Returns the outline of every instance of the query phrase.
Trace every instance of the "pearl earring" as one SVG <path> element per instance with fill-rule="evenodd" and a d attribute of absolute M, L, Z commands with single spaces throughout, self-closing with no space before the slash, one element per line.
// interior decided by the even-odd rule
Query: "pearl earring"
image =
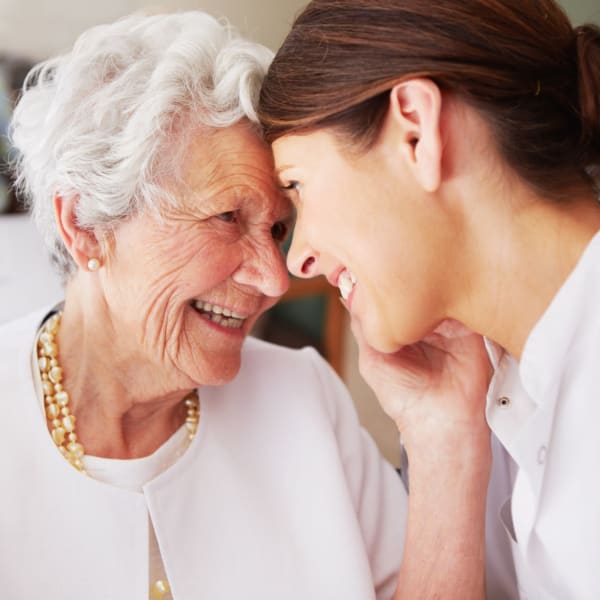
<path fill-rule="evenodd" d="M 88 270 L 93 272 L 98 270 L 100 267 L 100 261 L 96 258 L 90 258 L 87 263 Z"/>

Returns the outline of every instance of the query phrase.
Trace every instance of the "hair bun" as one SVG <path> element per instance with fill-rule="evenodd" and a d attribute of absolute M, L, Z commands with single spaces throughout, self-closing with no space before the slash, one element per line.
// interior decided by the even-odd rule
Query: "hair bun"
<path fill-rule="evenodd" d="M 600 27 L 592 24 L 580 25 L 574 29 L 578 64 L 579 109 L 582 128 L 582 149 L 587 152 L 592 162 L 600 161 Z"/>

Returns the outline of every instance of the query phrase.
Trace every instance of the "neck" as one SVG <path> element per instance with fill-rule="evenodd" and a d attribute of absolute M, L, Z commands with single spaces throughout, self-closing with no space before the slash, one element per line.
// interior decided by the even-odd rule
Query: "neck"
<path fill-rule="evenodd" d="M 496 210 L 482 209 L 486 214 L 472 220 L 478 226 L 466 246 L 468 254 L 468 284 L 455 308 L 454 316 L 472 329 L 494 340 L 519 360 L 529 334 L 573 269 L 592 238 L 600 228 L 600 208 L 590 193 L 560 203 L 529 196 L 516 199 L 512 196 L 495 205 Z M 485 205 L 485 196 L 479 196 L 479 205 Z"/>
<path fill-rule="evenodd" d="M 194 389 L 190 382 L 180 387 L 170 387 L 163 382 L 153 366 L 146 363 L 131 347 L 121 348 L 120 343 L 127 342 L 126 337 L 111 329 L 110 320 L 91 319 L 80 307 L 85 304 L 77 300 L 76 285 L 67 289 L 65 308 L 57 338 L 60 365 L 63 371 L 63 385 L 70 397 L 70 409 L 76 420 L 77 435 L 87 455 L 123 459 L 144 457 L 155 451 L 185 422 L 187 410 L 183 399 Z"/>
<path fill-rule="evenodd" d="M 590 189 L 582 183 L 566 200 L 556 201 L 537 194 L 519 178 L 498 154 L 494 137 L 487 123 L 477 111 L 449 93 L 444 98 L 443 128 L 444 153 L 442 185 L 439 190 L 441 205 L 448 210 L 453 223 L 454 244 L 448 246 L 452 254 L 446 257 L 454 267 L 448 275 L 439 318 L 453 318 L 500 344 L 519 361 L 528 336 L 574 268 L 591 239 L 600 229 L 600 205 Z"/>

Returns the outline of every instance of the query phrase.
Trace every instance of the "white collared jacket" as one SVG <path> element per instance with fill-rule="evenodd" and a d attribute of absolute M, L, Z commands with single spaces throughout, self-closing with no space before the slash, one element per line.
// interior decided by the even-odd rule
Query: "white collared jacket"
<path fill-rule="evenodd" d="M 494 463 L 488 498 L 488 578 L 490 599 L 553 600 L 598 600 L 600 596 L 600 237 L 598 233 L 527 339 L 519 364 L 489 343 L 488 348 L 496 369 L 487 397 L 487 419 L 494 433 Z"/>
<path fill-rule="evenodd" d="M 171 467 L 144 486 L 142 493 L 116 488 L 83 475 L 70 466 L 53 445 L 33 383 L 30 359 L 41 312 L 0 327 L 0 411 L 3 425 L 0 440 L 0 576 L 3 597 L 13 600 L 148 600 L 149 518 L 153 521 L 167 576 L 176 600 L 348 600 L 391 599 L 402 554 L 407 496 L 396 472 L 382 460 L 371 438 L 360 428 L 350 398 L 336 375 L 313 350 L 293 351 L 251 339 L 245 343 L 240 374 L 228 385 L 198 390 L 203 408 L 199 429 L 186 453 Z"/>

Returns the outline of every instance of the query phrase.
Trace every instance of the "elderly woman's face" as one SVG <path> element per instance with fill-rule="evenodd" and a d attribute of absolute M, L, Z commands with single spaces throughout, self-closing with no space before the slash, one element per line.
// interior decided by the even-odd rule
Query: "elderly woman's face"
<path fill-rule="evenodd" d="M 165 209 L 162 224 L 148 214 L 132 219 L 117 230 L 112 251 L 105 268 L 99 271 L 111 314 L 123 336 L 130 336 L 132 359 L 155 367 L 153 377 L 176 373 L 183 384 L 220 384 L 232 378 L 239 369 L 242 342 L 260 314 L 272 306 L 287 289 L 289 281 L 280 247 L 288 229 L 291 213 L 289 202 L 283 198 L 274 183 L 272 156 L 265 144 L 243 123 L 194 140 L 187 154 L 185 176 L 187 191 L 183 193 L 179 207 Z"/>

